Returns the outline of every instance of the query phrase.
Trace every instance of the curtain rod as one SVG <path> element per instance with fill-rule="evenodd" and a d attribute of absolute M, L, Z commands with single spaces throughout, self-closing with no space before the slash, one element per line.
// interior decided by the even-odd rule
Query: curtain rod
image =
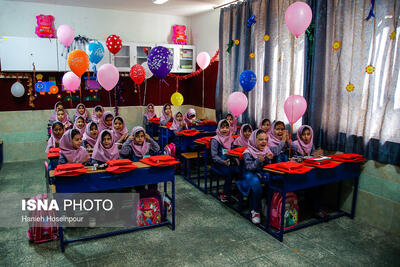
<path fill-rule="evenodd" d="M 224 4 L 218 5 L 220 6 L 215 6 L 214 9 L 218 9 L 223 7 L 237 2 L 241 1 L 243 0 L 235 0 L 237 1 L 232 1 Z"/>

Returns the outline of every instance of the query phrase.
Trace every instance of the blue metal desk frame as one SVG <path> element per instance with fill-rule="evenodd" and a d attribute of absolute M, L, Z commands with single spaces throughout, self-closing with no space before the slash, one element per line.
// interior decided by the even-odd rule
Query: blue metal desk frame
<path fill-rule="evenodd" d="M 73 177 L 49 177 L 49 182 L 51 185 L 55 185 L 55 191 L 58 193 L 83 193 L 126 188 L 149 184 L 164 183 L 164 192 L 167 193 L 167 182 L 172 182 L 172 192 L 171 203 L 172 207 L 171 222 L 166 216 L 164 221 L 159 224 L 142 227 L 138 227 L 126 229 L 85 237 L 68 240 L 64 239 L 62 223 L 59 224 L 59 234 L 61 251 L 65 252 L 65 244 L 111 236 L 168 225 L 171 225 L 171 229 L 175 231 L 175 185 L 174 166 L 170 166 L 166 167 L 140 167 L 129 172 L 117 174 L 106 172 L 90 173 Z M 164 214 L 166 214 L 166 208 L 164 208 Z"/>

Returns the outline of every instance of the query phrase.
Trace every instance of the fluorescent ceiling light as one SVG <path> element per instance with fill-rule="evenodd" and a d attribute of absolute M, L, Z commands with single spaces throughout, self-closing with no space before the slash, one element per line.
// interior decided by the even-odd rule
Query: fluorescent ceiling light
<path fill-rule="evenodd" d="M 165 3 L 169 0 L 153 0 L 151 1 L 155 4 L 160 4 L 160 5 Z"/>

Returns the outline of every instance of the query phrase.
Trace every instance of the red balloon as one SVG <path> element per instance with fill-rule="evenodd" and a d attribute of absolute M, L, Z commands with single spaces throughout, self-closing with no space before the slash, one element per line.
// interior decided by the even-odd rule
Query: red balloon
<path fill-rule="evenodd" d="M 137 84 L 140 85 L 145 79 L 146 74 L 145 70 L 142 65 L 137 64 L 133 66 L 132 65 L 130 72 L 130 76 L 133 81 Z"/>
<path fill-rule="evenodd" d="M 121 50 L 122 46 L 122 41 L 119 36 L 115 35 L 111 35 L 107 38 L 106 43 L 106 45 L 108 49 L 111 53 L 116 54 Z"/>

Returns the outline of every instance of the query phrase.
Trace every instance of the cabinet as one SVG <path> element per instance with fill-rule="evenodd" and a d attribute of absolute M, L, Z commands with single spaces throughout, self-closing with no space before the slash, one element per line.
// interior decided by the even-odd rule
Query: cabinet
<path fill-rule="evenodd" d="M 33 71 L 33 64 L 34 62 L 36 71 L 58 71 L 57 54 L 57 39 L 41 38 L 15 37 L 3 37 L 0 41 L 0 49 L 1 71 Z"/>
<path fill-rule="evenodd" d="M 134 44 L 131 48 L 133 59 L 133 63 L 132 65 L 138 64 L 142 65 L 145 62 L 147 62 L 148 54 L 149 52 L 150 54 L 151 49 L 155 47 L 155 44 L 145 44 L 141 43 L 143 44 Z"/>

